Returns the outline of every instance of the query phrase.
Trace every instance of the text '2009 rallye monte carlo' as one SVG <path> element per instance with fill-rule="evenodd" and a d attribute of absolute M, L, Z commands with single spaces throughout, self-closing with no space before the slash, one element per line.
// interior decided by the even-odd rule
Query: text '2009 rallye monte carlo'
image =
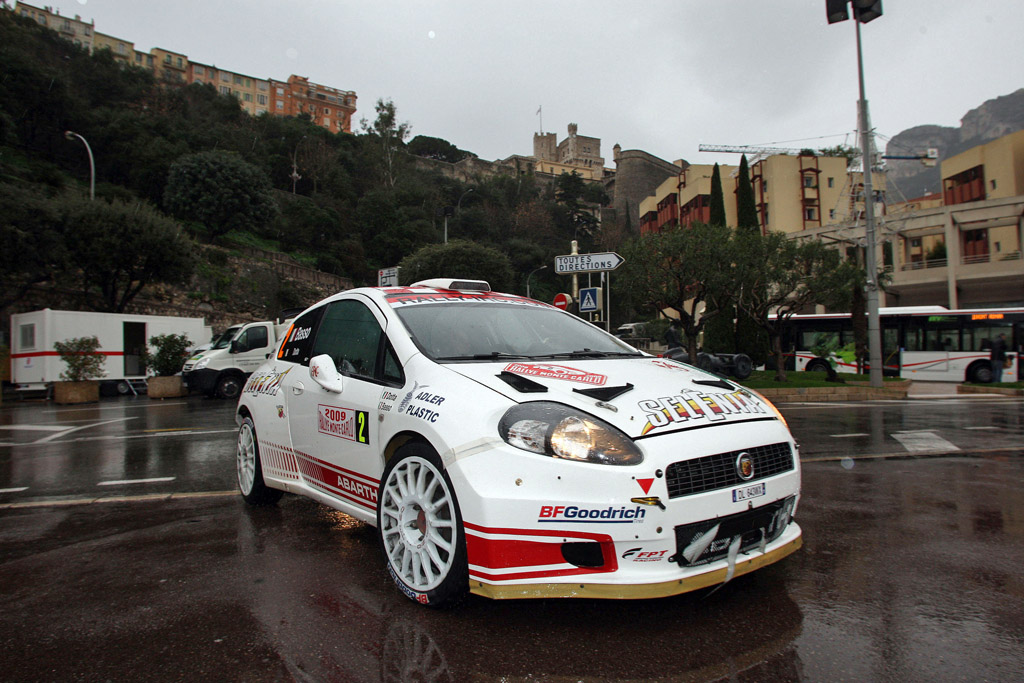
<path fill-rule="evenodd" d="M 433 280 L 406 287 L 353 289 L 324 300 L 298 315 L 274 356 L 250 377 L 239 400 L 237 466 L 241 495 L 251 504 L 273 504 L 286 491 L 307 496 L 376 527 L 387 569 L 399 589 L 416 602 L 438 606 L 452 604 L 469 592 L 493 598 L 563 597 L 642 598 L 671 595 L 721 583 L 777 561 L 801 547 L 801 530 L 793 520 L 800 494 L 800 468 L 796 444 L 778 410 L 756 393 L 690 366 L 641 353 L 606 332 L 570 314 L 531 299 L 493 292 L 481 281 Z"/>

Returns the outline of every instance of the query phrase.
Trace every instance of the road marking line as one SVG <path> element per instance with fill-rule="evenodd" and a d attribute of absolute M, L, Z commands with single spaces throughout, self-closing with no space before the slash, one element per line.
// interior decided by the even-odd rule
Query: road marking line
<path fill-rule="evenodd" d="M 870 436 L 870 434 L 868 433 L 849 433 L 845 434 L 837 434 L 829 435 L 833 438 L 848 438 Z"/>
<path fill-rule="evenodd" d="M 28 489 L 28 487 L 17 487 L 15 488 L 6 488 L 0 489 L 0 494 L 7 493 L 14 493 L 24 491 Z"/>
<path fill-rule="evenodd" d="M 949 442 L 931 431 L 921 431 L 909 432 L 905 432 L 893 433 L 892 436 L 903 445 L 906 450 L 910 452 L 943 451 L 958 451 L 962 449 Z"/>
<path fill-rule="evenodd" d="M 0 425 L 0 429 L 16 431 L 63 431 L 69 428 L 65 426 L 53 425 Z"/>
<path fill-rule="evenodd" d="M 187 498 L 191 499 L 198 498 L 233 497 L 240 495 L 236 489 L 228 491 L 219 491 L 163 494 L 155 495 L 151 494 L 136 496 L 127 496 L 95 497 L 75 499 L 55 500 L 36 500 L 14 503 L 0 503 L 0 510 L 7 509 L 42 508 L 49 507 L 64 507 L 86 505 L 101 503 L 148 502 L 157 501 L 170 501 Z"/>
<path fill-rule="evenodd" d="M 975 427 L 966 427 L 963 429 L 970 430 L 998 430 L 1001 428 L 994 426 L 977 426 Z"/>
<path fill-rule="evenodd" d="M 96 423 L 92 423 L 64 430 L 64 431 L 36 440 L 33 444 L 39 444 L 49 442 L 67 434 L 85 429 L 121 422 L 125 422 L 132 419 L 138 419 L 134 417 L 127 417 Z"/>
<path fill-rule="evenodd" d="M 130 484 L 167 482 L 175 480 L 177 477 L 159 477 L 153 478 L 127 480 L 113 480 L 100 482 L 96 485 L 102 486 L 106 486 Z"/>

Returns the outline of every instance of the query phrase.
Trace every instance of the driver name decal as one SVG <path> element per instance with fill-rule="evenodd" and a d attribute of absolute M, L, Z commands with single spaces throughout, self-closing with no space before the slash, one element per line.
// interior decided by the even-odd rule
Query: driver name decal
<path fill-rule="evenodd" d="M 244 387 L 243 392 L 253 395 L 276 395 L 280 384 L 284 377 L 290 372 L 290 368 L 281 372 L 269 371 L 253 373 L 248 380 Z"/>
<path fill-rule="evenodd" d="M 525 363 L 510 363 L 503 369 L 507 372 L 521 375 L 563 380 L 598 386 L 604 385 L 607 381 L 607 376 L 599 374 L 587 372 L 579 369 L 555 364 Z"/>
<path fill-rule="evenodd" d="M 767 414 L 766 408 L 743 390 L 725 394 L 709 395 L 702 392 L 684 391 L 676 395 L 639 401 L 638 406 L 644 412 L 647 422 L 641 432 L 641 436 L 646 435 L 653 430 L 667 425 L 705 419 L 711 422 L 724 420 L 731 415 L 754 414 Z"/>
<path fill-rule="evenodd" d="M 368 412 L 341 407 L 318 404 L 318 431 L 324 434 L 363 444 L 369 445 Z"/>

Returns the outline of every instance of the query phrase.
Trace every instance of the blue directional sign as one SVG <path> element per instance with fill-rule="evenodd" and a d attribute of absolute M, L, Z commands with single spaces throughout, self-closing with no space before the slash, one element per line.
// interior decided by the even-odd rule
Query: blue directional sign
<path fill-rule="evenodd" d="M 600 287 L 579 288 L 579 312 L 583 313 L 600 312 Z"/>

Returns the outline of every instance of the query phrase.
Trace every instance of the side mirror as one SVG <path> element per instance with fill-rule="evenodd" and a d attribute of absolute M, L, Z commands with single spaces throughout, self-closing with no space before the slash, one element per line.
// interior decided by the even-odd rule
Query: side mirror
<path fill-rule="evenodd" d="M 327 391 L 335 393 L 341 393 L 343 389 L 343 377 L 338 371 L 330 355 L 326 354 L 322 354 L 310 359 L 309 373 L 312 380 L 321 386 Z"/>

